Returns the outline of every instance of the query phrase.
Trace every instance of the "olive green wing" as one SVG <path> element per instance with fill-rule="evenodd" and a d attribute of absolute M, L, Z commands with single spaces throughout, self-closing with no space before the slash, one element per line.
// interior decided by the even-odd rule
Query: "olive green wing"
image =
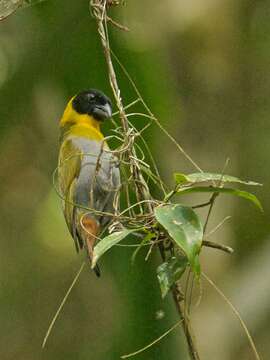
<path fill-rule="evenodd" d="M 58 182 L 63 201 L 62 203 L 65 219 L 69 230 L 74 240 L 77 251 L 84 246 L 80 239 L 78 239 L 76 232 L 76 227 L 75 210 L 76 208 L 74 203 L 76 186 L 77 180 L 80 172 L 82 156 L 81 151 L 72 141 L 71 138 L 63 141 L 60 148 L 58 166 Z"/>

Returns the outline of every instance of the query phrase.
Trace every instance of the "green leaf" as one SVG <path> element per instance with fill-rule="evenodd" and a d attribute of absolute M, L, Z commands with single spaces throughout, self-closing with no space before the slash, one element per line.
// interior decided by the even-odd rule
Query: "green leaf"
<path fill-rule="evenodd" d="M 112 247 L 128 236 L 130 234 L 136 231 L 138 231 L 138 229 L 123 229 L 123 230 L 116 232 L 113 233 L 105 237 L 97 243 L 97 244 L 94 248 L 93 254 L 92 265 L 91 264 L 92 269 L 95 267 L 97 262 L 100 257 Z"/>
<path fill-rule="evenodd" d="M 230 194 L 236 196 L 241 197 L 252 202 L 254 204 L 262 211 L 263 211 L 262 205 L 256 196 L 249 192 L 243 191 L 237 189 L 227 188 L 213 187 L 209 186 L 211 187 L 188 187 L 180 189 L 176 193 L 180 195 L 183 194 L 199 192 L 215 193 L 219 193 Z"/>
<path fill-rule="evenodd" d="M 167 294 L 175 282 L 180 279 L 184 272 L 188 264 L 188 261 L 186 257 L 178 255 L 177 257 L 172 257 L 169 261 L 165 262 L 158 266 L 157 271 L 157 275 L 160 286 L 162 298 L 164 298 Z"/>
<path fill-rule="evenodd" d="M 195 274 L 199 276 L 201 273 L 201 268 L 199 260 L 199 255 L 196 255 L 194 259 L 193 266 L 193 270 Z"/>
<path fill-rule="evenodd" d="M 190 181 L 188 176 L 190 175 L 186 175 L 182 173 L 174 173 L 174 177 L 175 181 L 177 184 L 182 184 L 189 183 L 192 181 Z"/>
<path fill-rule="evenodd" d="M 213 181 L 220 181 L 223 183 L 227 182 L 234 183 L 239 183 L 247 185 L 259 186 L 263 185 L 256 182 L 250 181 L 245 181 L 233 176 L 215 173 L 195 173 L 186 175 L 186 174 L 179 173 L 175 173 L 174 176 L 175 180 L 177 184 L 197 183 Z"/>
<path fill-rule="evenodd" d="M 200 251 L 202 242 L 203 234 L 203 227 L 196 213 L 189 207 L 178 204 L 168 204 L 168 205 L 156 207 L 154 211 L 157 220 L 168 232 L 171 237 L 176 243 L 183 251 L 187 257 L 191 267 L 195 274 L 200 275 L 199 269 L 196 258 Z"/>

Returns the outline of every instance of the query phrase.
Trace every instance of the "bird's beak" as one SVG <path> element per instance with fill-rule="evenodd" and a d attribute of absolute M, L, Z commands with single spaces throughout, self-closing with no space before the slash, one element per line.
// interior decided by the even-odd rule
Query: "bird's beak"
<path fill-rule="evenodd" d="M 104 104 L 106 105 L 96 105 L 94 110 L 93 113 L 95 115 L 102 120 L 109 118 L 111 118 L 112 114 L 112 110 L 110 105 L 109 104 L 109 103 Z"/>

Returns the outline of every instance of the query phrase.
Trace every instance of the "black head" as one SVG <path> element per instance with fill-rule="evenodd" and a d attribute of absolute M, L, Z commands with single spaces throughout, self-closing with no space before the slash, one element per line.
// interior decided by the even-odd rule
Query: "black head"
<path fill-rule="evenodd" d="M 94 117 L 97 121 L 102 121 L 112 116 L 112 107 L 110 99 L 104 94 L 101 91 L 93 89 L 83 91 L 76 95 L 72 102 L 73 108 L 80 114 L 87 114 Z"/>

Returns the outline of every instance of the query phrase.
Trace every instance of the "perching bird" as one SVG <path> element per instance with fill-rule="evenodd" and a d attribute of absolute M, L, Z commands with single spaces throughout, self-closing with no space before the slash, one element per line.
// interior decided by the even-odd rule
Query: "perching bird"
<path fill-rule="evenodd" d="M 93 248 L 98 236 L 103 228 L 112 220 L 112 215 L 115 211 L 115 202 L 120 186 L 120 175 L 117 160 L 109 151 L 108 146 L 100 129 L 100 124 L 106 119 L 110 118 L 112 114 L 112 108 L 110 99 L 98 90 L 91 89 L 74 96 L 68 103 L 60 121 L 61 142 L 58 167 L 58 181 L 63 200 L 63 211 L 68 228 L 74 240 L 77 251 L 84 247 L 91 262 L 93 254 Z M 99 277 L 100 273 L 97 265 L 94 270 Z"/>

